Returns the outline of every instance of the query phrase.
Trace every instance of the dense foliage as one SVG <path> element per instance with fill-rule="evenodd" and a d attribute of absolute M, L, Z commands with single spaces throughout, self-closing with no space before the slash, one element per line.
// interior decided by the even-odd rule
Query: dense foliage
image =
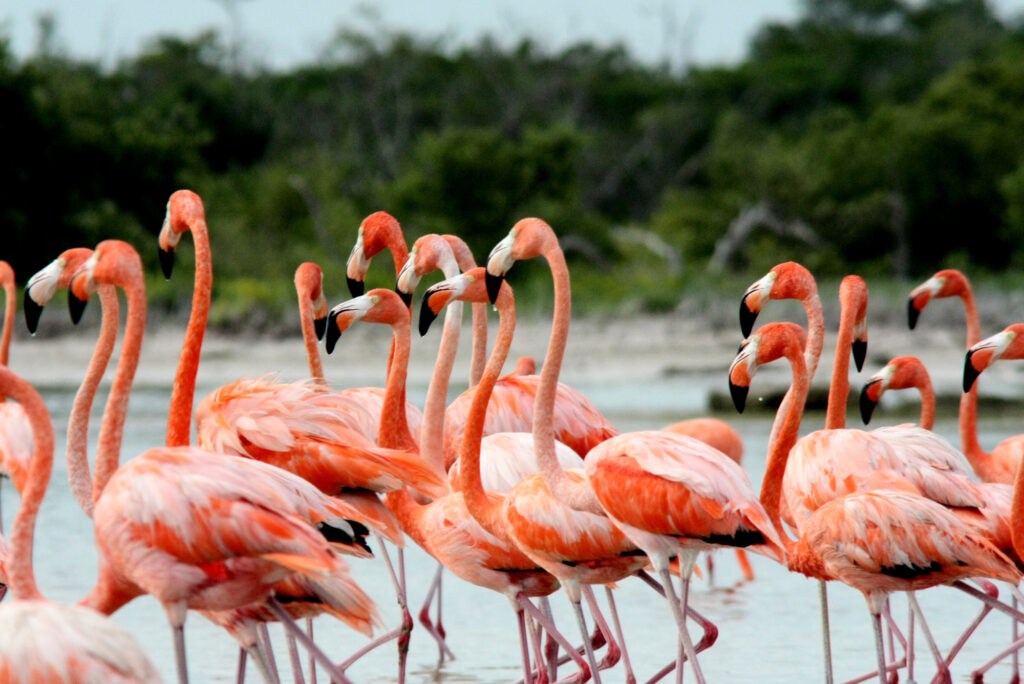
<path fill-rule="evenodd" d="M 562 234 L 583 288 L 615 303 L 634 296 L 646 308 L 672 307 L 684 293 L 738 269 L 753 275 L 786 257 L 798 257 L 819 273 L 838 275 L 850 270 L 901 277 L 927 275 L 940 264 L 998 271 L 1024 263 L 1024 28 L 999 20 L 984 0 L 806 0 L 804 16 L 795 24 L 763 26 L 736 67 L 693 68 L 684 73 L 638 64 L 625 50 L 582 44 L 555 55 L 529 39 L 509 50 L 487 41 L 463 50 L 395 33 L 341 34 L 319 62 L 281 74 L 241 63 L 218 34 L 163 38 L 139 55 L 107 70 L 45 48 L 21 62 L 0 42 L 0 98 L 6 150 L 0 170 L 0 216 L 6 237 L 3 254 L 23 279 L 64 248 L 113 236 L 130 240 L 155 259 L 155 239 L 169 193 L 188 186 L 204 196 L 214 244 L 220 320 L 229 321 L 252 311 L 254 302 L 273 312 L 289 305 L 291 273 L 303 259 L 322 262 L 334 297 L 360 219 L 382 208 L 400 218 L 409 238 L 431 231 L 464 235 L 480 259 L 519 216 L 542 215 Z M 370 285 L 387 283 L 378 271 Z"/>

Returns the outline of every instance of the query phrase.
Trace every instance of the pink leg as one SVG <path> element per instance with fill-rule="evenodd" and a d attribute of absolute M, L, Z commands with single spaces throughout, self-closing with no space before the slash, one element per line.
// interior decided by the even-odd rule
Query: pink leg
<path fill-rule="evenodd" d="M 339 684 L 351 684 L 350 680 L 341 671 L 306 634 L 295 622 L 287 612 L 272 595 L 267 601 L 268 607 L 281 623 L 308 651 L 312 652 L 332 679 Z"/>
<path fill-rule="evenodd" d="M 587 664 L 579 655 L 564 636 L 558 631 L 553 622 L 549 621 L 522 593 L 516 597 L 520 604 L 530 615 L 535 620 L 541 624 L 544 628 L 574 660 L 579 668 L 580 681 L 587 681 L 590 677 L 590 669 Z"/>
<path fill-rule="evenodd" d="M 244 648 L 240 648 L 237 667 L 236 684 L 244 684 L 245 678 L 247 656 L 247 652 Z"/>
<path fill-rule="evenodd" d="M 636 680 L 628 654 L 612 591 L 609 587 L 605 586 L 606 596 L 609 605 L 609 609 L 615 631 L 615 639 L 618 643 L 612 640 L 608 625 L 599 609 L 593 593 L 589 587 L 584 587 L 584 595 L 600 629 L 608 633 L 609 651 L 602 663 L 603 668 L 613 667 L 618 658 L 611 662 L 612 648 L 613 644 L 620 651 L 624 666 L 627 684 L 635 684 Z"/>
<path fill-rule="evenodd" d="M 437 569 L 429 587 L 422 607 L 418 616 L 420 622 L 437 643 L 438 647 L 438 668 L 442 667 L 446 657 L 454 660 L 455 656 L 446 644 L 440 620 L 441 584 L 444 567 L 439 563 Z M 430 616 L 430 608 L 436 592 L 438 603 L 438 617 L 436 623 L 432 622 Z"/>
<path fill-rule="evenodd" d="M 890 635 L 894 637 L 899 642 L 905 653 L 909 650 L 907 640 L 900 631 L 896 623 L 888 609 L 888 602 L 880 617 L 885 619 Z M 906 665 L 906 657 L 896 660 L 893 654 L 894 661 L 886 665 L 885 671 L 889 677 L 898 676 L 898 670 Z M 844 682 L 844 684 L 858 684 L 878 676 L 878 669 Z"/>
<path fill-rule="evenodd" d="M 524 673 L 524 681 L 527 684 L 532 684 L 533 680 L 527 643 L 527 637 L 524 611 L 520 609 L 516 612 L 520 642 L 523 669 Z"/>
<path fill-rule="evenodd" d="M 315 659 L 311 654 L 307 654 L 308 658 L 309 678 L 310 684 L 317 684 L 316 665 Z M 306 618 L 306 631 L 311 640 L 313 639 L 314 630 L 313 625 L 313 618 Z"/>
<path fill-rule="evenodd" d="M 663 587 L 679 632 L 679 636 L 682 641 L 685 654 L 689 660 L 698 684 L 705 684 L 705 680 L 696 657 L 696 652 L 685 625 L 685 599 L 688 593 L 688 587 L 685 579 L 683 585 L 683 598 L 677 597 L 672 585 L 671 576 L 667 568 L 660 570 Z M 688 575 L 692 567 L 692 563 L 688 563 L 689 567 L 682 568 L 684 574 Z M 677 667 L 681 668 L 682 664 L 677 657 Z"/>
<path fill-rule="evenodd" d="M 938 674 L 942 676 L 941 680 L 947 684 L 952 684 L 952 678 L 949 669 L 936 644 L 916 598 L 916 593 L 915 592 L 908 592 L 908 600 L 911 609 L 916 616 L 920 624 L 921 631 L 936 661 L 938 669 Z"/>
<path fill-rule="evenodd" d="M 1007 656 L 1018 651 L 1024 647 L 1024 638 L 1021 638 L 1012 643 L 1006 648 L 977 669 L 972 672 L 972 682 L 979 683 L 983 681 L 983 677 L 985 672 Z"/>
<path fill-rule="evenodd" d="M 293 671 L 293 676 L 295 684 L 305 684 L 305 679 L 302 670 L 302 665 L 298 651 L 295 638 L 291 633 L 286 632 L 286 640 L 288 652 Z"/>

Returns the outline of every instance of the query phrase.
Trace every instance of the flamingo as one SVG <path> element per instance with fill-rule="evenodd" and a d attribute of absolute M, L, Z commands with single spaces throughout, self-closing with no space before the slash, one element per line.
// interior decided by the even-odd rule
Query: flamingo
<path fill-rule="evenodd" d="M 93 492 L 87 452 L 89 415 L 94 398 L 115 346 L 118 331 L 120 306 L 115 288 L 109 284 L 98 287 L 101 309 L 101 329 L 84 378 L 75 397 L 68 425 L 66 444 L 66 457 L 72 492 L 84 512 L 91 518 L 93 509 Z M 67 289 L 72 277 L 94 252 L 88 248 L 72 248 L 62 253 L 52 262 L 32 276 L 25 288 L 25 315 L 28 328 L 34 334 L 43 309 L 59 289 Z"/>
<path fill-rule="evenodd" d="M 389 250 L 392 256 L 396 275 L 396 280 L 409 255 L 409 251 L 399 222 L 385 211 L 377 211 L 364 218 L 359 227 L 356 241 L 348 259 L 346 271 L 348 289 L 353 297 L 364 294 L 366 276 L 372 258 L 385 249 Z M 411 298 L 402 296 L 407 305 L 411 305 Z"/>
<path fill-rule="evenodd" d="M 1024 434 L 1010 437 L 1002 441 L 989 453 L 981 447 L 978 437 L 977 416 L 978 406 L 977 385 L 973 385 L 970 390 L 961 397 L 959 412 L 959 428 L 962 450 L 980 479 L 987 482 L 1013 483 L 1024 453 Z M 908 303 L 908 324 L 911 329 L 915 328 L 920 314 L 932 298 L 959 297 L 963 303 L 967 327 L 966 344 L 968 349 L 982 338 L 978 313 L 971 287 L 967 278 L 963 273 L 954 269 L 943 269 L 910 292 Z"/>
<path fill-rule="evenodd" d="M 311 375 L 315 383 L 327 387 L 317 340 L 323 337 L 327 327 L 328 306 L 323 289 L 323 275 L 319 265 L 306 261 L 296 269 L 294 280 L 298 299 L 303 336 Z M 376 440 L 384 394 L 383 388 L 373 387 L 347 389 L 331 393 L 333 401 L 350 427 L 372 441 Z M 418 437 L 423 413 L 411 402 L 406 401 L 406 410 L 410 420 L 410 428 L 413 435 Z"/>
<path fill-rule="evenodd" d="M 8 401 L 0 392 L 0 476 L 8 476 L 18 490 L 22 492 L 27 474 L 27 465 L 32 453 L 32 434 L 27 416 L 21 404 Z M 15 278 L 13 269 L 6 261 L 0 261 L 0 285 L 5 291 L 5 311 L 3 329 L 0 339 L 0 367 L 7 367 L 16 306 L 15 291 Z"/>
<path fill-rule="evenodd" d="M 571 302 L 568 270 L 554 230 L 540 218 L 521 219 L 491 252 L 485 274 L 491 299 L 515 261 L 543 255 L 551 269 L 555 292 L 555 316 L 536 402 L 538 416 L 532 427 L 541 472 L 555 497 L 574 509 L 597 513 L 602 510 L 649 559 L 662 580 L 687 658 L 691 661 L 698 681 L 704 681 L 693 644 L 685 627 L 689 578 L 699 551 L 726 546 L 752 546 L 771 555 L 779 551 L 776 535 L 743 470 L 724 454 L 698 440 L 671 432 L 651 431 L 617 435 L 594 446 L 585 456 L 587 483 L 573 480 L 553 466 L 553 434 L 551 416 L 558 375 L 567 342 Z M 683 579 L 683 605 L 675 597 L 669 573 L 669 558 L 679 555 Z M 681 677 L 681 657 L 676 659 Z"/>
<path fill-rule="evenodd" d="M 362 558 L 371 555 L 362 537 L 368 532 L 354 508 L 324 495 L 303 480 L 278 469 L 249 460 L 223 456 L 188 447 L 152 449 L 117 470 L 128 393 L 138 362 L 145 322 L 145 298 L 141 260 L 128 243 L 112 240 L 100 243 L 72 282 L 71 293 L 83 302 L 98 285 L 115 285 L 125 290 L 128 303 L 128 320 L 122 352 L 101 427 L 96 461 L 94 524 L 101 561 L 97 583 L 82 604 L 108 615 L 137 596 L 150 592 L 163 604 L 174 632 L 179 679 L 187 679 L 182 628 L 187 608 L 219 610 L 235 608 L 266 599 L 275 583 L 298 571 L 316 580 L 345 568 L 336 561 L 339 550 Z M 279 605 L 269 598 L 271 609 L 286 617 Z M 327 658 L 324 666 L 343 679 Z"/>
<path fill-rule="evenodd" d="M 502 593 L 510 599 L 518 615 L 525 679 L 532 682 L 522 611 L 527 610 L 574 658 L 583 673 L 590 672 L 587 665 L 547 619 L 526 600 L 530 597 L 547 596 L 559 588 L 559 581 L 507 540 L 490 532 L 479 523 L 472 508 L 481 504 L 465 491 L 456 491 L 420 505 L 406 489 L 386 494 L 386 501 L 398 517 L 404 530 L 419 545 L 459 578 Z M 377 289 L 336 306 L 331 311 L 327 329 L 336 328 L 339 335 L 357 320 L 392 325 L 394 356 L 389 364 L 387 391 L 393 411 L 385 410 L 381 428 L 381 440 L 388 439 L 399 445 L 408 440 L 408 428 L 397 399 L 406 380 L 409 349 L 410 321 L 405 303 L 394 291 Z M 477 390 L 466 439 L 462 443 L 460 459 L 468 463 L 478 461 L 481 447 L 483 414 L 513 335 L 505 319 Z M 426 425 L 428 430 L 437 426 L 435 402 L 428 396 Z M 443 397 L 438 384 L 432 381 L 430 394 Z M 496 502 L 500 504 L 501 496 L 490 492 L 485 497 Z M 425 443 L 437 445 L 435 439 L 426 438 Z M 511 299 L 511 291 L 506 287 L 503 291 Z M 463 470 L 463 487 L 467 476 Z"/>
<path fill-rule="evenodd" d="M 400 486 L 401 478 L 416 482 L 425 489 L 443 486 L 443 481 L 413 459 L 394 450 L 382 451 L 357 430 L 361 425 L 357 415 L 367 413 L 356 396 L 346 397 L 297 384 L 282 384 L 263 379 L 244 379 L 216 390 L 202 401 L 195 414 L 200 444 L 213 450 L 265 460 L 284 467 L 304 477 L 329 494 L 339 494 L 342 488 L 356 489 L 344 495 L 349 504 L 356 507 L 381 535 L 401 548 L 402 538 L 396 520 L 372 492 Z M 192 312 L 176 376 L 168 424 L 168 445 L 188 442 L 196 374 L 212 289 L 212 264 L 204 207 L 198 195 L 188 190 L 178 190 L 170 197 L 159 239 L 161 264 L 169 278 L 175 249 L 185 231 L 192 232 L 196 250 L 196 271 Z M 399 595 L 403 593 L 400 583 L 394 578 Z M 399 599 L 405 614 L 404 598 Z M 403 624 L 412 620 L 403 615 Z M 405 657 L 400 643 L 400 659 Z"/>
<path fill-rule="evenodd" d="M 742 410 L 751 379 L 759 366 L 785 356 L 793 368 L 792 400 L 785 413 L 775 440 L 771 441 L 761 499 L 786 547 L 787 568 L 820 580 L 837 579 L 863 592 L 874 625 L 879 681 L 885 684 L 887 672 L 879 618 L 888 595 L 895 591 L 913 591 L 974 576 L 983 576 L 1015 582 L 1022 576 L 1012 561 L 945 507 L 919 495 L 900 477 L 890 478 L 884 489 L 841 494 L 815 509 L 799 524 L 797 540 L 790 538 L 783 527 L 780 509 L 784 475 L 795 444 L 809 384 L 800 344 L 788 326 L 769 323 L 747 340 L 729 369 L 730 389 L 738 409 Z M 910 605 L 919 618 L 927 638 L 932 641 L 923 615 L 911 593 Z M 941 674 L 949 681 L 948 667 L 932 645 Z M 885 479 L 888 471 L 879 472 L 877 482 Z"/>
<path fill-rule="evenodd" d="M 462 489 L 469 500 L 479 502 L 471 510 L 479 522 L 491 533 L 510 540 L 528 556 L 561 581 L 575 612 L 595 681 L 599 681 L 598 667 L 589 639 L 581 606 L 582 585 L 614 582 L 634 574 L 646 566 L 647 560 L 604 514 L 599 505 L 592 504 L 589 510 L 578 510 L 563 503 L 553 496 L 548 484 L 550 476 L 534 474 L 521 480 L 510 489 L 496 512 L 496 501 L 487 498 L 480 473 L 481 454 L 471 462 L 459 462 Z M 477 268 L 461 276 L 449 279 L 429 289 L 421 314 L 435 310 L 439 305 L 431 299 L 439 299 L 487 302 L 485 269 Z M 526 453 L 515 458 L 517 463 L 532 459 L 543 474 L 557 470 L 559 478 L 569 478 L 580 486 L 586 487 L 585 477 L 579 468 L 566 472 L 556 457 L 548 459 L 543 451 L 534 448 L 536 438 L 532 441 L 525 440 L 519 443 Z M 510 296 L 498 305 L 502 324 L 514 328 L 514 304 Z M 550 411 L 539 405 L 536 412 L 536 421 L 550 420 Z M 608 629 L 595 611 L 601 629 L 613 644 Z M 633 677 L 627 661 L 627 677 Z"/>
<path fill-rule="evenodd" d="M 10 557 L 4 566 L 12 593 L 17 600 L 0 606 L 0 680 L 12 683 L 102 681 L 130 683 L 160 682 L 160 676 L 139 645 L 128 632 L 106 617 L 84 607 L 61 604 L 47 600 L 37 587 L 32 560 L 35 523 L 52 471 L 54 440 L 52 425 L 43 401 L 31 386 L 5 367 L 0 367 L 0 392 L 20 403 L 31 425 L 34 446 L 24 487 L 21 505 L 12 528 Z"/>
<path fill-rule="evenodd" d="M 882 368 L 866 381 L 861 391 L 859 404 L 863 423 L 868 424 L 877 405 L 886 391 L 892 389 L 898 390 L 902 389 L 915 388 L 919 391 L 921 398 L 921 412 L 919 424 L 923 429 L 932 430 L 934 426 L 935 410 L 935 398 L 934 389 L 927 370 L 919 359 L 913 356 L 900 356 L 892 359 Z"/>

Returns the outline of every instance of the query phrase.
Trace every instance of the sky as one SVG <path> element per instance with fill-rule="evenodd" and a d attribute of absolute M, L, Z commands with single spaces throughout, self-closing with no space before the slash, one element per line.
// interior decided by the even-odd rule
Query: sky
<path fill-rule="evenodd" d="M 120 58 L 135 55 L 156 35 L 174 34 L 188 38 L 207 28 L 217 28 L 225 36 L 241 35 L 245 54 L 272 68 L 283 69 L 314 60 L 341 26 L 367 32 L 376 27 L 407 30 L 428 37 L 445 37 L 450 45 L 473 43 L 486 32 L 498 38 L 502 44 L 512 44 L 525 35 L 552 51 L 586 39 L 602 45 L 624 43 L 633 56 L 647 63 L 667 62 L 675 67 L 734 63 L 743 58 L 750 37 L 767 21 L 791 21 L 800 14 L 800 0 L 440 0 L 296 0 L 175 0 L 169 3 L 150 0 L 15 0 L 0 12 L 0 32 L 9 35 L 14 53 L 21 58 L 34 52 L 37 40 L 37 17 L 48 12 L 57 18 L 57 44 L 66 54 L 111 66 Z M 1004 17 L 1024 13 L 1024 0 L 997 0 L 994 4 Z"/>

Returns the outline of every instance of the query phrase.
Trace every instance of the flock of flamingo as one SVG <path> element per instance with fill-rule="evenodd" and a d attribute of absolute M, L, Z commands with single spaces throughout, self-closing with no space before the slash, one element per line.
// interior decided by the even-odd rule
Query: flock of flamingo
<path fill-rule="evenodd" d="M 13 596 L 0 605 L 0 682 L 159 682 L 156 667 L 130 634 L 105 617 L 145 593 L 160 601 L 172 629 L 179 682 L 189 681 L 183 630 L 190 609 L 224 628 L 240 643 L 238 681 L 251 660 L 267 683 L 281 680 L 269 651 L 268 621 L 284 624 L 295 681 L 347 682 L 346 669 L 370 649 L 397 642 L 396 680 L 404 682 L 412 619 L 407 600 L 402 550 L 406 535 L 439 563 L 419 619 L 437 643 L 440 664 L 450 657 L 440 610 L 444 572 L 507 596 L 517 623 L 523 682 L 600 681 L 602 671 L 621 663 L 628 681 L 636 681 L 614 602 L 614 585 L 635 576 L 665 597 L 678 632 L 678 649 L 647 681 L 688 672 L 704 683 L 698 655 L 715 643 L 719 628 L 689 605 L 690 580 L 701 552 L 733 547 L 748 580 L 754 577 L 744 551 L 753 551 L 820 582 L 825 682 L 833 682 L 825 582 L 838 581 L 862 591 L 873 619 L 876 660 L 865 679 L 913 681 L 913 630 L 919 630 L 936 662 L 936 681 L 952 681 L 951 663 L 976 626 L 993 610 L 1012 617 L 1012 636 L 1005 650 L 971 671 L 977 682 L 994 663 L 1019 651 L 1017 599 L 1024 552 L 1024 434 L 985 453 L 977 437 L 977 376 L 999 358 L 1024 358 L 1024 323 L 983 340 L 970 286 L 959 271 L 942 270 L 910 294 L 910 326 L 932 298 L 961 297 L 968 319 L 959 449 L 933 433 L 934 395 L 927 371 L 915 357 L 896 357 L 864 386 L 859 401 L 865 423 L 884 391 L 917 387 L 922 399 L 921 423 L 866 431 L 845 428 L 851 352 L 859 370 L 865 359 L 867 290 L 864 280 L 850 275 L 840 285 L 841 312 L 825 428 L 799 437 L 804 404 L 824 346 L 825 321 L 814 278 L 799 263 L 780 263 L 745 292 L 739 309 L 744 341 L 728 371 L 730 390 L 740 412 L 757 368 L 780 358 L 789 362 L 793 379 L 773 424 L 760 492 L 741 468 L 742 440 L 725 422 L 708 417 L 621 435 L 580 392 L 558 381 L 572 316 L 569 272 L 555 232 L 540 218 L 522 219 L 494 248 L 482 268 L 457 236 L 423 235 L 409 250 L 397 220 L 380 211 L 361 224 L 346 273 L 353 298 L 328 310 L 319 267 L 307 262 L 296 269 L 295 282 L 311 378 L 286 384 L 273 375 L 244 378 L 219 388 L 194 405 L 196 377 L 212 291 L 212 262 L 204 209 L 197 194 L 183 189 L 171 195 L 159 240 L 161 266 L 169 279 L 180 237 L 190 231 L 197 256 L 191 315 L 173 385 L 165 443 L 121 463 L 121 441 L 145 328 L 146 300 L 142 262 L 134 248 L 116 239 L 66 251 L 26 282 L 25 321 L 34 333 L 44 306 L 64 288 L 76 323 L 92 293 L 98 292 L 102 314 L 99 340 L 68 420 L 67 457 L 72 492 L 93 523 L 100 568 L 95 586 L 76 606 L 46 600 L 36 584 L 32 562 L 35 523 L 51 474 L 55 441 L 50 416 L 39 394 L 6 366 L 16 304 L 12 269 L 0 261 L 7 301 L 0 358 L 0 464 L 22 496 L 0 559 L 4 586 Z M 515 328 L 515 299 L 506 278 L 517 260 L 544 257 L 554 284 L 554 320 L 540 375 L 528 357 L 502 376 Z M 390 325 L 392 340 L 384 386 L 332 390 L 324 379 L 320 340 L 329 354 L 356 321 Z M 414 293 L 422 277 L 439 269 L 446 279 L 425 291 L 419 311 L 420 334 L 445 310 L 440 349 L 422 411 L 406 398 Z M 978 599 L 979 613 L 949 653 L 939 651 L 914 592 L 948 584 Z M 383 555 L 401 611 L 401 623 L 386 631 L 374 602 L 352 577 L 348 563 Z M 371 639 L 342 663 L 328 656 L 315 639 L 313 618 L 327 615 Z M 119 288 L 125 292 L 126 323 L 90 470 L 88 440 L 90 410 L 119 334 Z M 473 338 L 470 389 L 448 404 L 448 390 L 458 346 L 463 301 L 473 304 Z M 762 306 L 778 298 L 802 301 L 808 324 L 773 323 L 751 330 Z M 388 248 L 395 262 L 397 287 L 362 292 L 372 257 Z M 564 588 L 579 627 L 580 647 L 557 629 L 547 597 Z M 909 625 L 899 626 L 888 609 L 891 594 L 907 594 Z M 487 354 L 487 304 L 498 310 L 497 338 Z M 604 585 L 607 613 L 600 607 L 591 585 Z M 992 580 L 1008 583 L 1009 604 Z"/>

